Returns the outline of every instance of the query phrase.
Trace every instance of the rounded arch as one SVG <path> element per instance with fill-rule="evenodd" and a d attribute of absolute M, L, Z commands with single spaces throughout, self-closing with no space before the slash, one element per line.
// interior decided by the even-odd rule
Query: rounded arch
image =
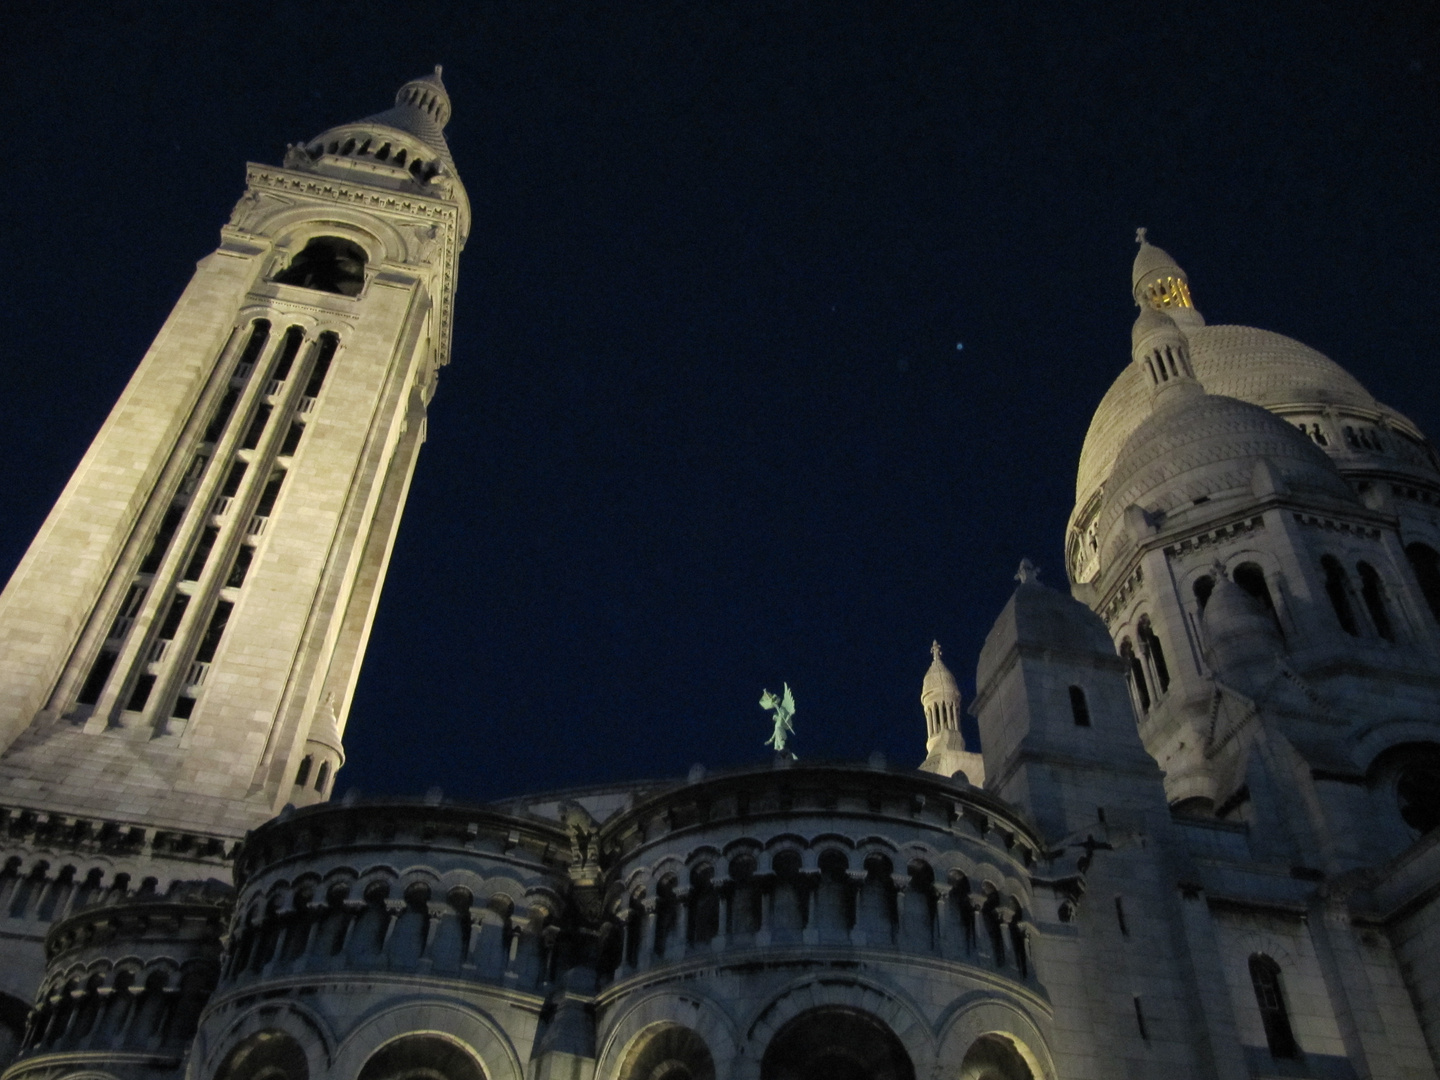
<path fill-rule="evenodd" d="M 365 252 L 367 265 L 385 261 L 404 262 L 406 248 L 405 240 L 395 227 L 383 219 L 360 210 L 343 206 L 325 208 L 324 217 L 316 217 L 315 207 L 294 207 L 278 211 L 259 227 L 274 239 L 275 245 L 297 255 L 313 239 L 323 236 L 337 236 L 357 244 Z"/>
<path fill-rule="evenodd" d="M 873 1014 L 847 1006 L 824 1005 L 806 1010 L 791 1018 L 774 1033 L 764 1049 L 760 1064 L 760 1080 L 915 1080 L 916 1072 L 913 1060 L 891 1028 Z"/>
<path fill-rule="evenodd" d="M 482 1012 L 451 1001 L 412 1001 L 405 1004 L 382 1008 L 365 1018 L 346 1035 L 336 1053 L 331 1075 L 342 1077 L 357 1077 L 376 1052 L 386 1045 L 408 1036 L 427 1035 L 442 1036 L 464 1048 L 479 1064 L 485 1080 L 523 1080 L 523 1070 L 518 1055 L 501 1027 Z"/>
<path fill-rule="evenodd" d="M 1393 748 L 1409 743 L 1440 743 L 1440 725 L 1432 721 L 1401 717 L 1382 720 L 1362 729 L 1351 739 L 1353 760 L 1359 772 L 1369 773 L 1380 756 Z"/>
<path fill-rule="evenodd" d="M 1034 1080 L 1036 1074 L 1012 1037 L 995 1033 L 982 1034 L 970 1047 L 961 1062 L 959 1070 L 959 1080 Z"/>
<path fill-rule="evenodd" d="M 613 1019 L 603 1022 L 599 1032 L 596 1076 L 598 1080 L 619 1080 L 632 1051 L 646 1032 L 667 1026 L 680 1026 L 692 1032 L 707 1047 L 717 1076 L 728 1076 L 739 1045 L 738 1034 L 725 1011 L 706 997 L 667 988 L 655 991 L 633 1001 L 624 1001 L 613 1006 Z"/>
<path fill-rule="evenodd" d="M 421 1033 L 401 1036 L 382 1045 L 367 1059 L 356 1080 L 487 1080 L 484 1068 L 466 1046 L 447 1035 L 432 1033 Z"/>
<path fill-rule="evenodd" d="M 796 1017 L 815 1008 L 833 1008 L 867 1015 L 885 1026 L 903 1047 L 917 1077 L 930 1076 L 937 1060 L 937 1046 L 930 1027 L 919 1008 L 912 1002 L 874 984 L 857 978 L 841 980 L 804 977 L 791 984 L 762 1007 L 745 1028 L 745 1053 L 733 1075 L 739 1080 L 760 1080 L 763 1055 L 777 1032 Z"/>
<path fill-rule="evenodd" d="M 215 1080 L 309 1080 L 310 1072 L 308 1057 L 302 1044 L 290 1033 L 274 1028 L 268 1028 L 253 1033 L 234 1045 L 222 1061 L 214 1076 Z"/>
<path fill-rule="evenodd" d="M 258 1035 L 274 1032 L 287 1036 L 303 1048 L 306 1056 L 306 1076 L 324 1075 L 334 1057 L 336 1040 L 325 1022 L 314 1012 L 296 1002 L 256 1004 L 230 1021 L 218 1036 L 208 1037 L 203 1023 L 195 1045 L 194 1060 L 201 1063 L 197 1076 L 214 1080 L 221 1080 L 223 1066 L 232 1060 L 235 1051 Z"/>
<path fill-rule="evenodd" d="M 985 1070 L 998 1068 L 1007 1061 L 1013 1070 L 1014 1058 L 1003 1052 L 1007 1048 L 1023 1062 L 1033 1080 L 1056 1080 L 1055 1066 L 1045 1037 L 1034 1019 L 1016 1004 L 992 999 L 962 1002 L 945 1022 L 940 1041 L 940 1060 L 966 1063 L 974 1067 L 972 1072 L 961 1071 L 960 1076 L 967 1080 L 1011 1080 L 1010 1073 Z M 969 1056 L 978 1044 L 983 1047 L 972 1060 Z"/>
<path fill-rule="evenodd" d="M 620 1058 L 617 1080 L 715 1080 L 716 1072 L 714 1058 L 705 1040 L 691 1028 L 677 1022 L 662 1022 L 648 1026 L 632 1039 Z"/>

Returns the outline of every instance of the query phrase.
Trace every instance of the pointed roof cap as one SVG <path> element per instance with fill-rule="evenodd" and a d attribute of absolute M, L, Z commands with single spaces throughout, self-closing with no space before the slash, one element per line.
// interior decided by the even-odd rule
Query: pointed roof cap
<path fill-rule="evenodd" d="M 360 124 L 377 123 L 407 132 L 415 136 L 436 152 L 445 162 L 453 167 L 453 163 L 443 131 L 452 111 L 450 99 L 443 83 L 441 66 L 437 65 L 433 73 L 411 80 L 403 85 L 397 93 L 394 106 L 388 110 L 365 118 Z"/>
<path fill-rule="evenodd" d="M 936 640 L 931 647 L 932 663 L 923 680 L 921 699 L 923 704 L 935 699 L 959 701 L 961 696 L 958 684 L 953 674 L 943 662 L 941 658 L 941 648 Z"/>
<path fill-rule="evenodd" d="M 1139 245 L 1132 268 L 1132 288 L 1138 293 L 1142 285 L 1158 277 L 1173 276 L 1188 283 L 1188 278 L 1183 270 L 1165 250 L 1148 242 L 1146 228 L 1139 228 L 1137 232 L 1136 240 Z"/>

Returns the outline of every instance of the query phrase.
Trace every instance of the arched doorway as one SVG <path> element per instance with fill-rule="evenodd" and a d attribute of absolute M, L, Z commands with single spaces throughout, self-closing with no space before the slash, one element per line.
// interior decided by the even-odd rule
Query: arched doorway
<path fill-rule="evenodd" d="M 857 1009 L 830 1006 L 812 1009 L 795 1016 L 776 1032 L 766 1049 L 761 1063 L 761 1080 L 915 1080 L 914 1067 L 906 1050 L 889 1027 L 872 1015 Z"/>

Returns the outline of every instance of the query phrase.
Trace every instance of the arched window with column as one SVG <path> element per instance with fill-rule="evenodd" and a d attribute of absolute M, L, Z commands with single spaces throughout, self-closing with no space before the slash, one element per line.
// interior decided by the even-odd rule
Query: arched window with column
<path fill-rule="evenodd" d="M 308 1080 L 309 1072 L 307 1056 L 302 1046 L 293 1036 L 278 1030 L 263 1030 L 249 1036 L 233 1048 L 226 1056 L 215 1076 L 215 1080 Z"/>
<path fill-rule="evenodd" d="M 1325 578 L 1324 587 L 1337 620 L 1343 630 L 1351 636 L 1359 636 L 1359 627 L 1350 600 L 1350 588 L 1348 576 L 1338 559 L 1331 555 L 1326 555 L 1321 558 L 1321 565 Z"/>
<path fill-rule="evenodd" d="M 1249 957 L 1249 970 L 1270 1053 L 1275 1059 L 1292 1059 L 1298 1056 L 1299 1050 L 1290 1022 L 1283 992 L 1280 967 L 1274 959 L 1264 953 L 1255 953 Z"/>
<path fill-rule="evenodd" d="M 1133 688 L 1142 711 L 1148 712 L 1151 702 L 1144 667 L 1136 653 L 1130 640 L 1126 639 L 1121 645 L 1120 654 L 1127 664 Z"/>
<path fill-rule="evenodd" d="M 1376 631 L 1383 640 L 1394 642 L 1395 638 L 1394 628 L 1388 612 L 1384 594 L 1384 587 L 1378 572 L 1370 563 L 1362 561 L 1357 564 L 1356 568 L 1361 581 L 1361 595 Z"/>

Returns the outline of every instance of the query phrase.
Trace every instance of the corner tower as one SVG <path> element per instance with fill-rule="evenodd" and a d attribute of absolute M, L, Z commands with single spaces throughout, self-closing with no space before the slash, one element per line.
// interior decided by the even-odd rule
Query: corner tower
<path fill-rule="evenodd" d="M 205 257 L 0 597 L 0 802 L 38 820 L 97 819 L 141 830 L 181 830 L 222 839 L 238 837 L 285 806 L 326 799 L 342 761 L 341 736 L 440 369 L 448 361 L 457 261 L 469 227 L 469 207 L 442 132 L 451 107 L 438 70 L 401 88 L 392 109 L 288 149 L 283 167 L 249 164 L 246 188 L 214 252 Z"/>

